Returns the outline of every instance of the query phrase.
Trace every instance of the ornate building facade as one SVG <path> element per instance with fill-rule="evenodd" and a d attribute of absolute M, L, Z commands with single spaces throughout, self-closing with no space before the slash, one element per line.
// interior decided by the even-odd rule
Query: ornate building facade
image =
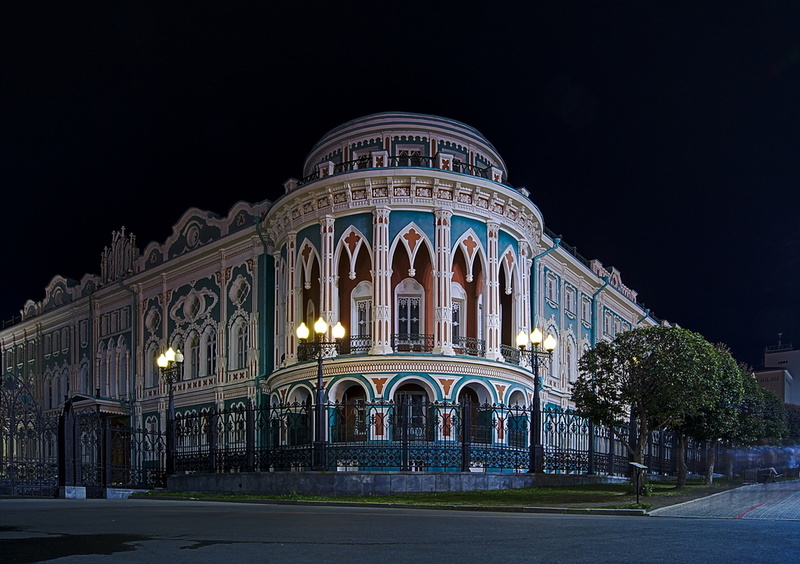
<path fill-rule="evenodd" d="M 341 322 L 347 332 L 335 355 L 325 359 L 322 376 L 328 401 L 347 403 L 401 400 L 419 411 L 436 402 L 470 401 L 474 404 L 532 405 L 534 390 L 532 372 L 517 347 L 517 335 L 538 328 L 557 339 L 553 357 L 541 365 L 541 405 L 569 409 L 570 385 L 577 376 L 577 361 L 584 349 L 621 331 L 657 322 L 637 300 L 637 294 L 622 283 L 619 271 L 585 259 L 549 232 L 529 190 L 512 187 L 502 156 L 477 130 L 463 123 L 435 116 L 392 112 L 357 118 L 327 133 L 310 151 L 300 178 L 286 181 L 283 195 L 274 201 L 236 204 L 224 218 L 195 208 L 186 211 L 167 240 L 138 249 L 135 237 L 123 228 L 101 254 L 100 275 L 85 275 L 79 282 L 56 276 L 45 290 L 44 300 L 25 303 L 20 319 L 0 330 L 3 370 L 27 382 L 42 409 L 56 413 L 67 398 L 145 428 L 165 428 L 168 392 L 154 361 L 169 345 L 185 354 L 182 377 L 174 386 L 175 410 L 181 415 L 237 406 L 312 402 L 319 365 L 304 357 L 295 329 L 321 317 L 331 326 Z"/>

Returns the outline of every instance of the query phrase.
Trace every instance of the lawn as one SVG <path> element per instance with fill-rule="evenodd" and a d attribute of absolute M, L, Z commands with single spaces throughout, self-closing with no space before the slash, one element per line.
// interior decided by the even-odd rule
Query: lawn
<path fill-rule="evenodd" d="M 219 494 L 188 492 L 171 492 L 153 491 L 147 494 L 138 494 L 137 497 L 165 497 L 203 499 L 306 501 L 353 502 L 420 505 L 463 506 L 588 507 L 649 509 L 654 506 L 662 506 L 706 495 L 738 485 L 722 479 L 707 487 L 701 480 L 690 480 L 685 488 L 676 488 L 673 482 L 649 482 L 652 491 L 647 495 L 640 495 L 640 504 L 636 504 L 636 497 L 628 483 L 582 485 L 517 489 L 458 492 L 443 492 L 412 494 L 400 494 L 388 496 L 347 496 L 327 497 L 300 495 Z"/>

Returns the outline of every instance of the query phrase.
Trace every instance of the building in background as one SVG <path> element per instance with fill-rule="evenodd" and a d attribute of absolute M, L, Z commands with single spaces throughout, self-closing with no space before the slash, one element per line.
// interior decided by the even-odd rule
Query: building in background
<path fill-rule="evenodd" d="M 186 415 L 256 404 L 311 404 L 320 364 L 303 355 L 295 329 L 323 317 L 329 327 L 341 322 L 347 332 L 337 354 L 325 359 L 323 379 L 328 400 L 351 404 L 376 401 L 404 402 L 416 417 L 440 401 L 530 406 L 534 397 L 533 373 L 517 347 L 517 336 L 537 328 L 556 339 L 555 355 L 541 365 L 541 405 L 569 409 L 571 383 L 577 378 L 577 360 L 586 349 L 627 329 L 659 323 L 637 300 L 637 293 L 623 284 L 620 270 L 582 257 L 547 230 L 534 193 L 509 183 L 509 171 L 497 150 L 474 127 L 437 116 L 392 112 L 357 118 L 329 132 L 310 150 L 300 179 L 289 179 L 278 200 L 236 204 L 224 217 L 198 209 L 187 209 L 165 242 L 150 242 L 141 250 L 134 235 L 122 228 L 103 251 L 99 275 L 87 274 L 79 282 L 55 276 L 40 301 L 27 301 L 18 320 L 0 330 L 3 369 L 27 384 L 44 412 L 58 413 L 66 400 L 148 429 L 165 429 L 168 391 L 154 360 L 168 347 L 182 350 L 185 357 L 181 379 L 173 387 L 176 413 Z M 291 441 L 291 433 L 281 433 L 274 440 Z M 322 339 L 333 340 L 329 328 Z"/>
<path fill-rule="evenodd" d="M 764 365 L 765 369 L 756 371 L 755 376 L 760 385 L 776 394 L 785 403 L 800 404 L 800 386 L 793 385 L 794 378 L 800 374 L 800 350 L 794 350 L 791 343 L 782 343 L 779 335 L 779 344 L 766 346 L 764 354 Z"/>

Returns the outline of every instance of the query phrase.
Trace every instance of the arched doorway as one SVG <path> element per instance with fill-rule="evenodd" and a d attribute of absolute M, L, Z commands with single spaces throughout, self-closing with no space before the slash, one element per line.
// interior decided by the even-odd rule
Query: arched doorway
<path fill-rule="evenodd" d="M 362 442 L 367 441 L 366 391 L 359 385 L 354 383 L 344 391 L 340 402 L 336 409 L 333 430 L 333 442 Z"/>
<path fill-rule="evenodd" d="M 419 384 L 405 384 L 398 388 L 394 395 L 395 407 L 394 440 L 429 441 L 433 439 L 433 418 L 430 413 L 431 409 L 428 393 Z"/>
<path fill-rule="evenodd" d="M 487 404 L 481 406 L 478 394 L 473 388 L 465 387 L 459 392 L 458 399 L 462 412 L 462 417 L 465 426 L 468 426 L 469 433 L 467 437 L 462 436 L 462 440 L 468 439 L 470 442 L 488 444 L 492 442 L 493 420 L 493 409 Z"/>

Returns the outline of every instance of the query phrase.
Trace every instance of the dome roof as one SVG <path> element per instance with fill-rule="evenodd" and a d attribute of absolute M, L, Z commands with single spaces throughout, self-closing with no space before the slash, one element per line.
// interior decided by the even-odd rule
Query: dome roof
<path fill-rule="evenodd" d="M 455 120 L 433 115 L 402 112 L 382 112 L 354 119 L 343 124 L 329 131 L 315 144 L 305 161 L 304 176 L 312 173 L 318 163 L 331 160 L 333 155 L 339 154 L 339 158 L 349 158 L 345 151 L 360 146 L 374 146 L 378 143 L 393 155 L 392 144 L 397 141 L 415 140 L 419 142 L 423 142 L 431 157 L 442 148 L 445 153 L 449 150 L 443 147 L 459 148 L 465 156 L 478 157 L 480 161 L 497 167 L 505 171 L 505 164 L 497 151 L 489 141 L 475 128 Z"/>

